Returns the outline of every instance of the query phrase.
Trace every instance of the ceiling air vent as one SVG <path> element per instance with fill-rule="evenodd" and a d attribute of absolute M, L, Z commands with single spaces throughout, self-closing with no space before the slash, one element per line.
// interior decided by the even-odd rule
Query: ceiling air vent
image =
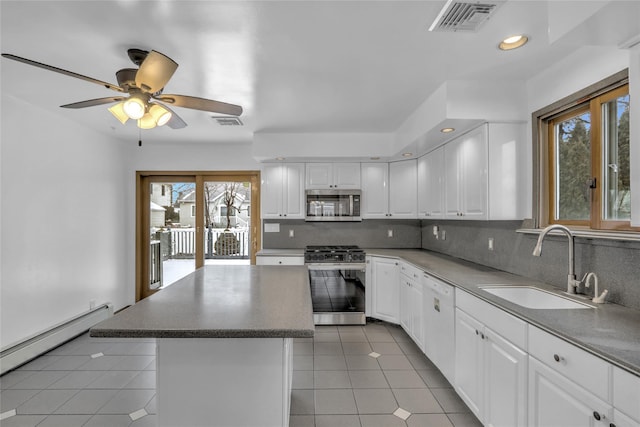
<path fill-rule="evenodd" d="M 213 119 L 217 121 L 217 123 L 221 126 L 242 126 L 243 124 L 241 120 L 237 117 L 222 117 L 212 116 Z"/>
<path fill-rule="evenodd" d="M 477 32 L 481 25 L 490 18 L 490 17 L 498 8 L 502 2 L 498 1 L 490 2 L 464 2 L 448 0 L 430 27 L 428 31 L 435 31 L 454 32 L 458 31 L 467 32 Z"/>

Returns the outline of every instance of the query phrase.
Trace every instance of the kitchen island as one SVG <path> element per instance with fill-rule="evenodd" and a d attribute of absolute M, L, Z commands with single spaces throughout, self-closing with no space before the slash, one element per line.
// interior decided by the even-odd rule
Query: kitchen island
<path fill-rule="evenodd" d="M 313 337 L 314 329 L 308 274 L 306 266 L 279 267 L 275 266 L 205 266 L 159 292 L 93 327 L 90 333 L 92 337 L 156 337 L 158 426 L 288 426 L 292 369 L 292 338 Z"/>

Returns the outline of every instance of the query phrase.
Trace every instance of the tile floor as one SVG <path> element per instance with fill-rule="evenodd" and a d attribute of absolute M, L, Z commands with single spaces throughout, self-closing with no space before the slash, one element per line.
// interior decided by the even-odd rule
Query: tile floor
<path fill-rule="evenodd" d="M 392 427 L 396 426 L 421 427 L 454 427 L 481 426 L 439 371 L 421 352 L 402 329 L 394 325 L 373 321 L 364 326 L 317 326 L 314 339 L 295 339 L 294 344 L 294 367 L 290 427 Z M 96 339 L 84 334 L 0 378 L 0 426 L 5 427 L 55 426 L 70 427 L 135 427 L 155 425 L 155 342 L 151 339 Z"/>

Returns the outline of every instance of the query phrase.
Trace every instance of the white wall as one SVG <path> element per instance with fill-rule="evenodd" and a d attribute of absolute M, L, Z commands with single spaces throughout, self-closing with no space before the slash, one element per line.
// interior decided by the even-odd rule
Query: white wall
<path fill-rule="evenodd" d="M 127 211 L 125 189 L 127 180 L 122 143 L 70 122 L 62 116 L 55 116 L 3 94 L 2 101 L 1 157 L 1 193 L 2 197 L 1 234 L 0 316 L 1 326 L 0 347 L 4 348 L 88 310 L 90 299 L 99 304 L 110 301 L 117 309 L 132 301 L 127 298 L 127 289 L 132 286 L 131 277 L 125 274 L 125 232 Z"/>

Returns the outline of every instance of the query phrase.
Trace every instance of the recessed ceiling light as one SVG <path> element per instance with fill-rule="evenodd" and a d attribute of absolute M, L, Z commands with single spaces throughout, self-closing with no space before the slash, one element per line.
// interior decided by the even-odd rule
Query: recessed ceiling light
<path fill-rule="evenodd" d="M 370 157 L 370 160 L 380 160 L 380 157 Z"/>
<path fill-rule="evenodd" d="M 526 44 L 529 40 L 527 36 L 523 35 L 516 35 L 505 38 L 498 46 L 500 50 L 512 50 L 520 47 Z"/>
<path fill-rule="evenodd" d="M 413 154 L 409 152 L 405 152 L 407 153 L 403 153 L 402 156 L 405 157 L 411 157 Z"/>
<path fill-rule="evenodd" d="M 442 128 L 440 131 L 443 133 L 449 133 L 455 131 L 455 128 L 449 127 L 445 128 Z"/>
<path fill-rule="evenodd" d="M 275 160 L 280 161 L 282 161 L 286 159 L 283 157 L 276 157 Z"/>

